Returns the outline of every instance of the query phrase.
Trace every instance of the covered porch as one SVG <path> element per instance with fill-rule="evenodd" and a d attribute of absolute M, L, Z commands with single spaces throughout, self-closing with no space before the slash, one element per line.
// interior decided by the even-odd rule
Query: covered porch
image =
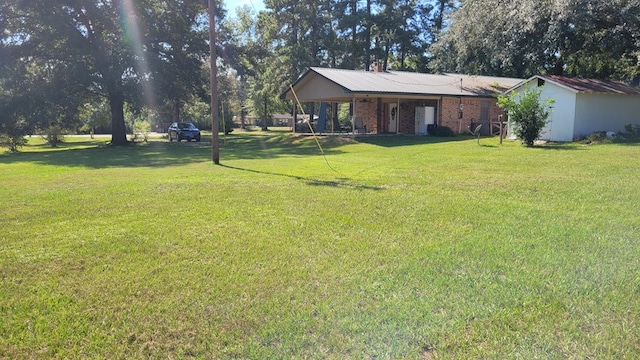
<path fill-rule="evenodd" d="M 311 68 L 281 95 L 281 99 L 291 100 L 293 105 L 292 113 L 299 113 L 298 103 L 319 103 L 321 108 L 317 132 L 345 132 L 344 126 L 337 126 L 338 104 L 349 104 L 349 127 L 346 131 L 356 134 L 411 134 L 426 135 L 436 127 L 447 126 L 454 132 L 460 133 L 477 124 L 486 123 L 485 131 L 489 132 L 491 128 L 490 123 L 499 118 L 503 113 L 497 106 L 495 96 L 511 86 L 518 83 L 521 79 L 474 76 L 454 74 L 429 74 L 389 71 L 364 71 L 322 68 Z"/>

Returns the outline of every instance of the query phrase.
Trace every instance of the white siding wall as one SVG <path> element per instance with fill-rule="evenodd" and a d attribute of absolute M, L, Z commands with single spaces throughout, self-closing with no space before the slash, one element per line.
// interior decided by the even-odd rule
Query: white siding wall
<path fill-rule="evenodd" d="M 624 126 L 628 124 L 640 125 L 640 96 L 636 95 L 591 94 L 585 93 L 580 93 L 577 98 L 577 108 L 575 124 L 574 137 L 580 137 L 589 135 L 596 131 L 624 131 Z"/>
<path fill-rule="evenodd" d="M 536 79 L 532 79 L 532 80 L 515 89 L 514 91 L 517 95 L 517 97 L 521 97 L 524 93 L 530 89 L 534 89 L 538 86 L 537 85 Z M 516 139 L 516 136 L 513 130 L 513 124 L 509 121 L 508 125 L 507 126 L 508 138 L 514 140 Z"/>
<path fill-rule="evenodd" d="M 576 93 L 548 82 L 546 82 L 542 89 L 540 100 L 555 99 L 552 111 L 549 117 L 547 125 L 543 128 L 540 139 L 554 141 L 572 141 L 573 137 L 574 125 L 573 120 L 576 113 Z M 536 88 L 538 79 L 534 78 L 528 83 L 520 87 L 516 90 L 520 95 L 529 89 Z M 512 134 L 511 129 L 508 130 Z"/>
<path fill-rule="evenodd" d="M 542 92 L 541 99 L 554 99 L 555 102 L 547 124 L 544 128 L 541 135 L 541 139 L 553 141 L 573 141 L 574 121 L 576 110 L 576 93 L 549 82 L 546 82 Z"/>

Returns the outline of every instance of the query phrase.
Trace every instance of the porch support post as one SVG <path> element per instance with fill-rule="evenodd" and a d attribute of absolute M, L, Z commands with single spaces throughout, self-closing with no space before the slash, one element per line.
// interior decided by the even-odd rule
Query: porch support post
<path fill-rule="evenodd" d="M 400 98 L 397 98 L 396 118 L 396 134 L 399 134 L 400 120 Z"/>
<path fill-rule="evenodd" d="M 438 126 L 442 126 L 442 117 L 443 113 L 442 109 L 443 97 L 441 96 L 438 100 L 438 109 L 436 121 L 436 125 Z"/>
<path fill-rule="evenodd" d="M 293 103 L 292 108 L 292 114 L 293 118 L 292 123 L 292 132 L 295 133 L 296 131 L 297 110 L 297 104 L 295 100 L 295 98 L 292 103 Z"/>
<path fill-rule="evenodd" d="M 352 132 L 355 136 L 355 127 L 356 109 L 356 104 L 357 104 L 355 95 L 354 94 L 352 101 L 352 106 L 353 108 L 351 122 L 352 128 Z"/>

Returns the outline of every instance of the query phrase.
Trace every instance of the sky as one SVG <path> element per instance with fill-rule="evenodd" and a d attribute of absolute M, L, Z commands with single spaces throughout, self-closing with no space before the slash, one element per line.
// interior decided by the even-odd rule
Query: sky
<path fill-rule="evenodd" d="M 264 5 L 263 0 L 223 0 L 226 8 L 228 11 L 229 15 L 235 15 L 236 8 L 242 6 L 247 5 L 255 9 L 256 13 L 260 11 L 260 10 L 264 10 Z"/>

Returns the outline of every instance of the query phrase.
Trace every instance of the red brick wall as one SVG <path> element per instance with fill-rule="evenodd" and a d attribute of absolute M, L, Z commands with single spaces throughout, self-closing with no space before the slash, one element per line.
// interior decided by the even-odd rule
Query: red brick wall
<path fill-rule="evenodd" d="M 467 132 L 472 123 L 476 124 L 480 123 L 482 102 L 489 102 L 488 121 L 497 121 L 499 115 L 504 114 L 504 111 L 497 107 L 497 100 L 494 98 L 462 98 L 463 110 L 463 115 L 461 123 L 458 115 L 460 98 L 443 98 L 441 102 L 442 105 L 440 126 L 446 126 L 450 128 L 455 132 Z M 489 133 L 489 124 L 483 124 L 482 133 Z"/>
<path fill-rule="evenodd" d="M 481 115 L 482 102 L 488 102 L 488 121 L 496 121 L 499 115 L 505 114 L 498 106 L 496 98 L 462 98 L 463 110 L 463 116 L 460 123 L 458 116 L 459 112 L 460 97 L 444 97 L 439 102 L 436 100 L 401 100 L 398 122 L 398 129 L 399 133 L 408 134 L 415 134 L 415 108 L 419 106 L 431 106 L 436 107 L 437 115 L 437 125 L 450 127 L 454 132 L 466 133 L 473 121 L 474 125 L 480 123 Z M 356 103 L 355 116 L 362 117 L 368 133 L 381 133 L 383 130 L 378 128 L 379 120 L 380 115 L 382 122 L 386 121 L 386 114 L 384 113 L 383 104 L 374 98 L 369 98 L 366 102 L 358 101 Z M 482 132 L 487 134 L 490 127 L 488 123 L 483 125 Z"/>
<path fill-rule="evenodd" d="M 377 123 L 378 103 L 377 99 L 367 99 L 367 102 L 356 101 L 355 112 L 355 117 L 362 117 L 365 126 L 368 133 L 378 133 Z"/>
<path fill-rule="evenodd" d="M 400 106 L 398 128 L 399 132 L 403 134 L 415 134 L 415 108 L 420 104 L 416 101 L 408 101 L 401 101 Z"/>

